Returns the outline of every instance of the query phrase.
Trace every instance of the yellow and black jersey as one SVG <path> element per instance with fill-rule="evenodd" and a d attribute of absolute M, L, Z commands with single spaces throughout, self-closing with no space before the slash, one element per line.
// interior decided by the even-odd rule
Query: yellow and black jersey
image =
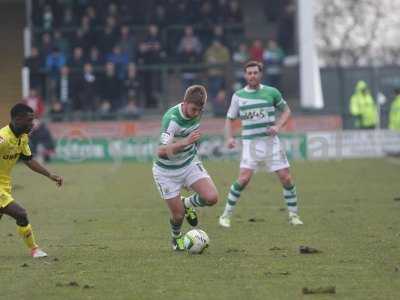
<path fill-rule="evenodd" d="M 17 137 L 8 125 L 0 129 L 0 189 L 9 189 L 11 186 L 11 173 L 12 169 L 20 157 L 23 159 L 29 160 L 32 156 L 31 151 L 29 147 L 29 138 L 27 134 L 23 134 Z"/>

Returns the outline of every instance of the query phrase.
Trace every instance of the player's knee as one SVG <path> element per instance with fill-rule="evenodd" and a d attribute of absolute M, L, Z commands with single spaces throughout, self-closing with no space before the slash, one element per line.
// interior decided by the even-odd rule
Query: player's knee
<path fill-rule="evenodd" d="M 26 210 L 24 208 L 20 208 L 15 215 L 16 223 L 18 226 L 22 226 L 23 227 L 28 225 L 29 223 L 28 216 Z"/>
<path fill-rule="evenodd" d="M 210 191 L 203 198 L 205 202 L 206 202 L 208 206 L 212 206 L 216 204 L 218 201 L 218 193 L 215 191 Z"/>
<path fill-rule="evenodd" d="M 251 177 L 246 174 L 242 175 L 240 175 L 237 181 L 238 181 L 238 182 L 242 188 L 246 187 L 250 181 L 250 179 Z"/>
<path fill-rule="evenodd" d="M 289 187 L 293 185 L 292 182 L 292 180 L 290 174 L 286 174 L 281 177 L 281 182 L 284 186 Z"/>

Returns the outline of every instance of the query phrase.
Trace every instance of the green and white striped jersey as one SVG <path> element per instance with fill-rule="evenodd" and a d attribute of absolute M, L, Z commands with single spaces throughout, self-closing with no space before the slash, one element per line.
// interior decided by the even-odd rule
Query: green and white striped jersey
<path fill-rule="evenodd" d="M 182 102 L 167 110 L 162 119 L 162 124 L 161 126 L 159 144 L 161 145 L 165 145 L 180 139 L 187 137 L 190 133 L 199 128 L 200 124 L 200 116 L 192 119 L 189 119 L 185 117 L 182 111 Z M 155 164 L 166 169 L 179 169 L 189 165 L 192 160 L 196 157 L 197 149 L 196 144 L 191 144 L 186 147 L 180 152 L 174 155 L 169 155 L 168 158 L 162 158 L 157 156 L 155 160 Z"/>
<path fill-rule="evenodd" d="M 287 104 L 283 99 L 280 92 L 275 88 L 264 85 L 260 85 L 260 88 L 256 90 L 250 89 L 248 86 L 235 92 L 232 97 L 230 107 L 227 113 L 227 119 L 235 119 L 240 117 L 242 124 L 242 139 L 252 139 L 267 136 L 267 128 L 274 125 L 276 120 L 276 110 L 282 111 Z"/>

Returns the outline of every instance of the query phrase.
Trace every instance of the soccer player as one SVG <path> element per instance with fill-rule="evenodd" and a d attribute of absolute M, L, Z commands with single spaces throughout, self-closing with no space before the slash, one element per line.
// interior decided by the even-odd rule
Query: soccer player
<path fill-rule="evenodd" d="M 225 129 L 227 146 L 230 148 L 235 148 L 235 140 L 233 136 L 233 123 L 236 118 L 240 118 L 242 123 L 242 158 L 241 158 L 239 175 L 237 179 L 231 186 L 227 198 L 227 202 L 223 213 L 219 219 L 219 224 L 224 227 L 230 227 L 232 214 L 239 198 L 251 179 L 255 170 L 261 167 L 265 166 L 269 172 L 275 172 L 277 175 L 283 187 L 283 197 L 289 210 L 289 223 L 293 225 L 302 225 L 303 223 L 298 216 L 297 197 L 296 188 L 290 173 L 289 166 L 285 151 L 281 148 L 280 141 L 277 134 L 290 117 L 291 112 L 286 102 L 282 98 L 281 93 L 275 88 L 260 84 L 263 72 L 263 65 L 256 61 L 250 61 L 244 67 L 245 77 L 247 84 L 244 88 L 237 91 L 233 94 L 230 107 L 227 113 L 227 117 Z M 279 118 L 277 118 L 277 110 L 281 113 Z"/>
<path fill-rule="evenodd" d="M 58 186 L 62 185 L 63 181 L 62 177 L 55 175 L 51 173 L 34 159 L 32 157 L 28 142 L 28 134 L 31 130 L 33 126 L 34 112 L 29 106 L 20 103 L 11 108 L 11 124 L 0 129 L 0 217 L 4 214 L 8 215 L 16 220 L 17 230 L 30 250 L 32 258 L 37 258 L 46 257 L 47 255 L 44 251 L 39 248 L 35 240 L 32 227 L 29 222 L 26 210 L 15 202 L 11 194 L 11 180 L 10 173 L 19 158 L 32 170 L 45 176 L 56 182 Z"/>
<path fill-rule="evenodd" d="M 160 138 L 155 161 L 153 167 L 153 177 L 161 196 L 166 202 L 171 214 L 170 220 L 170 224 L 172 239 L 172 249 L 179 251 L 184 250 L 181 228 L 185 215 L 188 222 L 192 227 L 198 225 L 198 218 L 194 207 L 212 206 L 218 201 L 218 194 L 215 185 L 196 155 L 197 151 L 197 144 L 201 136 L 199 129 L 201 115 L 207 100 L 207 94 L 205 88 L 200 85 L 193 85 L 186 90 L 183 101 L 169 109 L 163 116 L 160 134 Z M 181 198 L 180 192 L 182 187 L 190 188 L 194 193 L 186 198 Z"/>

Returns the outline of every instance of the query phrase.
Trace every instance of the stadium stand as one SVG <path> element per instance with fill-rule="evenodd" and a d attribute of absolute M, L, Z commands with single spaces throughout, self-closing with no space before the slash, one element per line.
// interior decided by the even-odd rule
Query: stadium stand
<path fill-rule="evenodd" d="M 32 17 L 33 38 L 31 55 L 25 59 L 25 64 L 30 70 L 30 85 L 43 96 L 50 116 L 54 121 L 71 120 L 103 120 L 132 118 L 167 107 L 170 101 L 178 96 L 185 87 L 195 81 L 209 85 L 212 105 L 210 109 L 217 115 L 224 115 L 227 104 L 219 105 L 222 96 L 227 94 L 241 82 L 230 70 L 243 62 L 247 49 L 252 44 L 251 35 L 246 33 L 253 28 L 246 18 L 246 10 L 252 11 L 254 2 L 214 0 L 202 1 L 156 1 L 129 1 L 125 0 L 113 1 L 109 0 L 95 1 L 42 1 L 33 1 Z M 263 60 L 264 41 L 260 42 L 261 60 Z M 277 38 L 277 32 L 273 31 L 266 38 Z M 263 10 L 261 18 L 267 20 Z"/>

